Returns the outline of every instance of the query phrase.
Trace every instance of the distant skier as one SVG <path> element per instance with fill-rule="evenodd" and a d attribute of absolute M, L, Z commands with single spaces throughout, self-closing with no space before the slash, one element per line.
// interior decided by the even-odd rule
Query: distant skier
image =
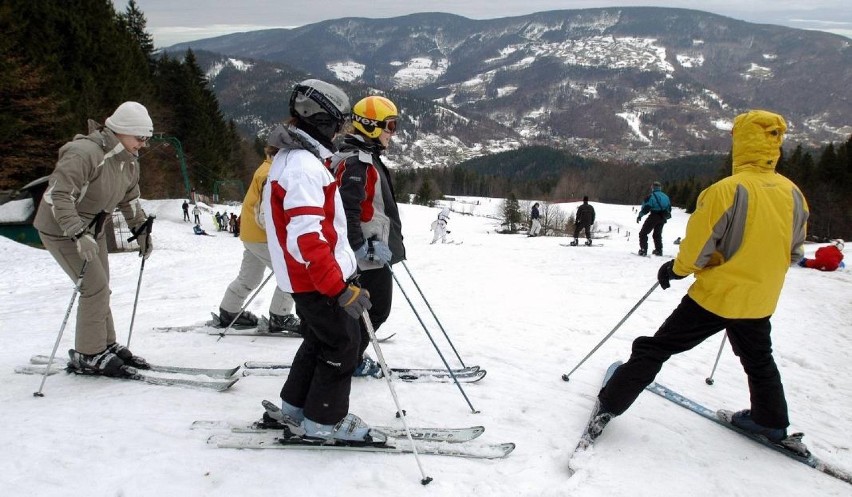
<path fill-rule="evenodd" d="M 188 201 L 184 201 L 182 205 L 183 216 L 183 220 L 188 222 L 190 221 L 189 212 L 189 205 Z"/>
<path fill-rule="evenodd" d="M 580 231 L 584 229 L 587 240 L 584 245 L 590 246 L 592 245 L 591 228 L 595 221 L 595 210 L 588 202 L 588 196 L 583 196 L 583 203 L 578 207 L 575 218 L 574 240 L 570 244 L 577 247 Z"/>
<path fill-rule="evenodd" d="M 192 211 L 194 218 L 194 223 L 198 225 L 200 225 L 200 210 L 198 206 L 199 205 L 195 205 L 192 210 Z"/>
<path fill-rule="evenodd" d="M 210 235 L 197 224 L 193 227 L 194 234 L 197 235 L 202 235 L 213 236 L 211 235 Z"/>
<path fill-rule="evenodd" d="M 640 337 L 634 340 L 630 359 L 618 368 L 598 396 L 598 409 L 588 426 L 590 437 L 596 438 L 612 418 L 624 413 L 651 382 L 672 355 L 690 350 L 723 329 L 747 376 L 751 408 L 734 413 L 730 422 L 737 427 L 762 436 L 798 454 L 806 454 L 807 450 L 797 437 L 787 438 L 788 409 L 780 374 L 773 358 L 770 319 L 776 308 L 789 265 L 801 258 L 809 213 L 806 200 L 797 186 L 775 170 L 786 126 L 782 116 L 765 111 L 751 111 L 735 117 L 732 130 L 733 174 L 711 185 L 700 194 L 695 211 L 690 218 L 676 259 L 663 263 L 658 272 L 658 283 L 664 290 L 670 287 L 670 281 L 694 274 L 695 280 L 678 306 L 653 335 Z"/>
<path fill-rule="evenodd" d="M 642 227 L 639 234 L 640 249 L 638 254 L 643 256 L 647 255 L 648 243 L 648 234 L 653 231 L 653 239 L 655 248 L 652 254 L 662 256 L 662 231 L 666 222 L 671 216 L 671 202 L 668 196 L 661 191 L 661 184 L 656 180 L 652 186 L 652 191 L 645 199 L 643 203 L 637 219 L 637 223 L 641 222 L 641 218 L 647 213 L 651 212 Z"/>
<path fill-rule="evenodd" d="M 442 243 L 446 243 L 446 235 L 451 232 L 446 229 L 449 218 L 449 209 L 445 207 L 438 215 L 437 219 L 431 223 L 431 228 L 434 232 L 433 239 L 430 244 L 435 244 L 440 239 Z"/>
<path fill-rule="evenodd" d="M 539 232 L 541 228 L 540 220 L 539 203 L 534 203 L 531 210 L 531 225 L 528 236 L 533 237 L 538 236 Z"/>
<path fill-rule="evenodd" d="M 799 266 L 815 269 L 822 271 L 836 271 L 841 265 L 844 257 L 842 253 L 845 245 L 843 239 L 837 239 L 832 241 L 830 245 L 817 249 L 814 259 L 802 258 L 798 263 Z"/>

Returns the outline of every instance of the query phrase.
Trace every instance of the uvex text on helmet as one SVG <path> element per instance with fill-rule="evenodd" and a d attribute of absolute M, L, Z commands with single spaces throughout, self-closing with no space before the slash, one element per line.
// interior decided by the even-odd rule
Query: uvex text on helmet
<path fill-rule="evenodd" d="M 375 139 L 379 137 L 384 129 L 389 129 L 389 123 L 397 120 L 398 116 L 398 111 L 396 105 L 390 100 L 381 96 L 369 96 L 360 100 L 353 106 L 351 115 L 353 127 L 360 133 L 367 137 Z M 393 128 L 388 130 L 392 132 Z"/>
<path fill-rule="evenodd" d="M 291 116 L 304 120 L 330 137 L 334 135 L 340 128 L 345 120 L 350 109 L 349 99 L 340 88 L 320 80 L 314 79 L 309 79 L 301 82 L 295 86 L 292 92 L 289 104 Z"/>

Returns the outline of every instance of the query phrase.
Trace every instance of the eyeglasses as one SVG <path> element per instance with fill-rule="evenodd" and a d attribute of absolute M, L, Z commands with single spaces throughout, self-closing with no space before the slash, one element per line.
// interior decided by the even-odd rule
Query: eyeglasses
<path fill-rule="evenodd" d="M 135 136 L 134 138 L 138 141 L 142 143 L 146 143 L 150 138 L 151 137 L 145 136 Z"/>

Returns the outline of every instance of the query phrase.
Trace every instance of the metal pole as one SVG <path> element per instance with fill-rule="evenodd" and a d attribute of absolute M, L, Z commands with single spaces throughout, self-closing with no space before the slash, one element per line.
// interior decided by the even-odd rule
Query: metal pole
<path fill-rule="evenodd" d="M 219 333 L 219 337 L 217 340 L 217 342 L 221 340 L 231 328 L 238 318 L 239 318 L 249 305 L 264 287 L 274 274 L 272 271 L 261 284 L 255 292 L 243 306 L 234 318 L 223 331 Z"/>
<path fill-rule="evenodd" d="M 707 385 L 713 385 L 714 381 L 713 377 L 715 373 L 717 367 L 723 350 L 727 339 L 727 334 L 724 334 L 714 365 L 712 369 L 711 374 L 705 381 Z"/>
<path fill-rule="evenodd" d="M 82 267 L 74 288 L 69 305 L 67 309 L 63 320 L 49 360 L 42 378 L 38 391 L 33 393 L 33 396 L 38 397 L 44 397 L 42 391 L 48 376 L 60 342 L 65 327 L 69 318 L 71 310 L 77 297 L 77 294 L 81 292 L 81 285 L 88 266 L 88 261 L 83 261 Z"/>
<path fill-rule="evenodd" d="M 426 334 L 439 356 L 445 367 L 463 396 L 465 400 L 474 414 L 481 412 L 476 410 L 472 404 L 451 368 L 444 357 L 436 343 L 417 312 L 412 305 L 412 309 L 415 315 L 420 322 Z M 400 284 L 394 272 L 391 269 L 391 273 L 398 286 L 410 304 L 412 304 L 405 291 Z"/>
<path fill-rule="evenodd" d="M 432 481 L 432 478 L 426 475 L 420 460 L 419 455 L 408 425 L 405 412 L 401 407 L 396 393 L 391 381 L 391 375 L 385 361 L 372 324 L 367 311 L 363 311 L 361 316 L 371 341 L 381 369 L 385 377 L 399 416 L 402 421 L 408 439 L 411 444 L 414 457 L 421 474 L 421 484 L 426 485 Z"/>
<path fill-rule="evenodd" d="M 654 284 L 645 294 L 633 307 L 619 322 L 606 337 L 602 340 L 567 374 L 562 374 L 562 378 L 565 382 L 570 381 L 570 375 L 574 373 L 588 358 L 610 338 L 631 315 L 660 284 L 656 281 Z"/>
<path fill-rule="evenodd" d="M 130 345 L 137 307 L 139 294 L 140 290 L 142 277 L 144 270 L 145 262 L 146 260 L 143 256 L 141 263 L 140 271 L 138 279 L 132 314 L 131 319 L 127 341 L 126 347 L 129 349 Z"/>
<path fill-rule="evenodd" d="M 142 248 L 140 245 L 140 257 L 142 257 L 141 265 L 139 274 L 130 325 L 126 347 L 129 348 L 133 329 L 141 284 L 146 258 L 141 252 Z M 150 236 L 152 230 L 152 226 L 155 216 L 148 216 L 146 220 L 135 232 L 131 230 L 133 235 L 126 240 L 130 242 L 138 239 L 138 237 L 144 233 Z"/>
<path fill-rule="evenodd" d="M 464 363 L 438 318 L 432 308 L 416 281 L 406 264 L 405 261 L 401 261 L 403 266 L 420 294 L 427 307 L 450 345 L 462 367 L 466 367 Z M 413 307 L 409 299 L 409 304 Z M 421 325 L 425 326 L 421 320 Z M 398 279 L 397 284 L 399 285 Z"/>

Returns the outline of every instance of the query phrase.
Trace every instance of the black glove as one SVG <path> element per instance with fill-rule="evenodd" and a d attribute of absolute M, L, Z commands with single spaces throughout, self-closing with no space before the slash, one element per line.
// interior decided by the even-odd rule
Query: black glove
<path fill-rule="evenodd" d="M 354 319 L 360 318 L 364 311 L 370 310 L 372 305 L 369 299 L 369 292 L 353 284 L 348 284 L 342 293 L 338 295 L 337 300 L 338 304 Z"/>
<path fill-rule="evenodd" d="M 638 216 L 636 220 L 637 223 L 640 223 L 641 221 L 641 216 Z"/>
<path fill-rule="evenodd" d="M 670 279 L 679 280 L 685 278 L 685 276 L 681 276 L 677 274 L 673 271 L 674 261 L 675 260 L 671 260 L 661 265 L 657 275 L 659 284 L 664 290 L 670 288 Z"/>

